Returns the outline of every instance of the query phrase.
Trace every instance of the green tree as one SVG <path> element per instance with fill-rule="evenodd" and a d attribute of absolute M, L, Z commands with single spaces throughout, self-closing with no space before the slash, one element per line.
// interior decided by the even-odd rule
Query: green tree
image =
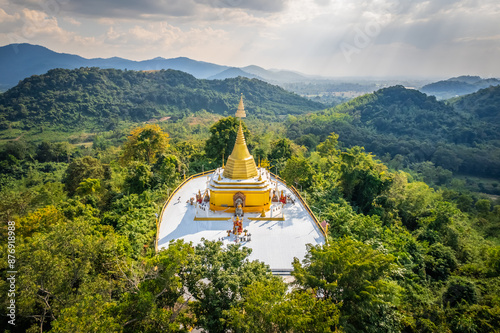
<path fill-rule="evenodd" d="M 441 166 L 446 169 L 454 171 L 458 171 L 463 161 L 456 153 L 454 150 L 442 146 L 438 147 L 432 157 L 432 162 L 439 166 Z"/>
<path fill-rule="evenodd" d="M 105 192 L 103 187 L 101 185 L 101 180 L 97 179 L 87 178 L 80 183 L 78 189 L 77 187 L 76 193 L 80 198 L 81 201 L 94 207 L 97 207 L 101 200 Z"/>
<path fill-rule="evenodd" d="M 183 141 L 179 142 L 174 145 L 172 153 L 176 156 L 179 161 L 177 164 L 177 171 L 180 172 L 183 167 L 187 166 L 187 168 L 190 168 L 192 161 L 195 165 L 199 162 L 204 163 L 206 159 L 205 152 L 203 148 L 206 142 L 196 141 L 189 141 Z"/>
<path fill-rule="evenodd" d="M 54 144 L 50 142 L 44 141 L 39 144 L 36 151 L 36 159 L 41 162 L 47 162 L 54 161 L 56 158 L 56 154 Z"/>
<path fill-rule="evenodd" d="M 491 202 L 487 199 L 480 199 L 475 203 L 475 207 L 478 213 L 484 216 L 485 215 L 486 215 L 490 212 L 491 208 Z"/>
<path fill-rule="evenodd" d="M 189 332 L 189 327 L 193 325 L 194 317 L 188 313 L 188 302 L 183 299 L 185 292 L 180 275 L 188 263 L 193 251 L 190 245 L 180 241 L 170 242 L 168 248 L 161 251 L 153 257 L 143 257 L 136 261 L 126 261 L 122 263 L 121 278 L 124 283 L 125 292 L 120 297 L 120 301 L 114 310 L 122 325 L 124 332 L 143 332 L 151 333 L 163 331 L 168 332 Z"/>
<path fill-rule="evenodd" d="M 145 253 L 149 249 L 153 247 L 154 241 L 154 237 L 156 233 L 155 215 L 158 211 L 158 206 L 154 201 L 160 199 L 152 192 L 148 190 L 138 194 L 125 195 L 115 201 L 110 205 L 109 210 L 103 214 L 103 223 L 115 227 L 118 233 L 127 237 L 131 246 L 132 250 L 130 255 L 135 258 L 139 255 Z"/>
<path fill-rule="evenodd" d="M 328 244 L 320 246 L 308 246 L 308 251 L 302 265 L 296 257 L 293 263 L 294 270 L 292 274 L 296 279 L 296 283 L 304 289 L 313 288 L 318 298 L 331 299 L 335 304 L 342 305 L 340 312 L 340 324 L 346 332 L 357 332 L 361 331 L 376 332 L 399 332 L 399 317 L 395 308 L 400 287 L 389 279 L 397 267 L 394 262 L 394 257 L 373 249 L 368 245 L 349 238 L 342 238 Z"/>
<path fill-rule="evenodd" d="M 153 176 L 150 165 L 141 162 L 135 161 L 130 164 L 128 169 L 128 173 L 125 179 L 125 188 L 131 192 L 139 194 L 150 188 Z"/>
<path fill-rule="evenodd" d="M 422 182 L 408 182 L 409 175 L 401 171 L 394 174 L 392 183 L 382 198 L 386 201 L 382 203 L 386 211 L 389 212 L 394 209 L 393 215 L 399 216 L 404 226 L 410 230 L 414 230 L 422 224 L 422 219 L 429 216 L 430 210 L 434 208 L 438 202 L 442 199 L 440 194 L 435 191 L 426 184 Z"/>
<path fill-rule="evenodd" d="M 42 332 L 67 309 L 73 307 L 87 295 L 102 295 L 108 302 L 112 293 L 112 280 L 117 269 L 114 264 L 116 260 L 124 256 L 125 250 L 123 239 L 114 233 L 110 226 L 100 226 L 96 218 L 83 218 L 79 217 L 69 223 L 63 221 L 50 226 L 46 232 L 35 234 L 25 242 L 19 242 L 16 250 L 19 272 L 17 283 L 18 288 L 17 301 L 19 320 L 19 329 L 35 328 Z"/>
<path fill-rule="evenodd" d="M 204 242 L 195 246 L 195 254 L 191 259 L 185 271 L 182 275 L 189 292 L 196 299 L 192 304 L 192 308 L 197 318 L 198 325 L 209 332 L 223 332 L 229 329 L 228 316 L 228 311 L 242 300 L 242 289 L 254 282 L 268 280 L 273 278 L 268 266 L 258 261 L 247 261 L 252 249 L 230 244 L 227 248 L 222 248 L 222 242 L 204 240 Z"/>
<path fill-rule="evenodd" d="M 298 157 L 292 156 L 286 163 L 284 168 L 281 172 L 281 177 L 285 179 L 287 183 L 296 186 L 300 185 L 304 188 L 308 188 L 312 185 L 313 179 L 314 174 L 315 174 L 314 170 L 307 159 L 302 157 Z"/>
<path fill-rule="evenodd" d="M 38 145 L 36 152 L 36 159 L 41 162 L 49 162 L 53 161 L 55 162 L 66 161 L 69 163 L 70 156 L 73 149 L 72 145 L 68 142 L 63 142 L 53 143 L 44 141 Z"/>
<path fill-rule="evenodd" d="M 457 198 L 456 202 L 457 206 L 461 211 L 465 212 L 469 212 L 471 209 L 473 205 L 473 199 L 471 195 L 467 194 L 462 194 Z"/>
<path fill-rule="evenodd" d="M 271 145 L 271 151 L 269 156 L 271 160 L 275 162 L 279 161 L 283 162 L 287 160 L 292 157 L 293 153 L 292 146 L 292 141 L 286 138 L 284 138 L 273 142 Z"/>
<path fill-rule="evenodd" d="M 425 257 L 425 270 L 427 274 L 436 280 L 446 280 L 450 275 L 458 266 L 458 262 L 454 253 L 452 249 L 440 243 L 435 243 L 430 246 Z"/>
<path fill-rule="evenodd" d="M 321 157 L 329 157 L 338 155 L 339 152 L 338 147 L 338 138 L 339 138 L 338 134 L 332 132 L 328 137 L 326 140 L 319 144 L 316 148 L 317 152 L 319 153 Z"/>
<path fill-rule="evenodd" d="M 96 295 L 84 295 L 81 300 L 72 305 L 63 309 L 57 319 L 51 322 L 51 333 L 64 333 L 68 332 L 77 333 L 86 333 L 90 332 L 99 333 L 120 333 L 124 331 L 118 319 L 114 317 L 113 310 L 116 306 L 116 302 L 109 300 L 105 300 L 100 294 Z"/>
<path fill-rule="evenodd" d="M 443 294 L 442 299 L 444 304 L 448 304 L 453 307 L 457 306 L 461 302 L 465 302 L 470 305 L 478 303 L 479 294 L 474 284 L 466 279 L 462 278 L 455 278 L 449 282 L 445 292 Z"/>
<path fill-rule="evenodd" d="M 104 179 L 105 173 L 105 169 L 100 160 L 97 159 L 90 156 L 84 156 L 84 157 L 75 159 L 69 164 L 64 176 L 65 189 L 70 196 L 74 195 L 77 189 L 84 180 L 89 178 L 96 179 Z"/>
<path fill-rule="evenodd" d="M 239 124 L 239 120 L 234 117 L 226 117 L 228 118 L 223 118 L 210 127 L 210 136 L 205 145 L 206 157 L 222 161 L 222 156 L 226 160 L 231 153 L 235 143 Z M 243 132 L 247 143 L 251 138 L 250 134 L 244 122 L 242 122 Z"/>
<path fill-rule="evenodd" d="M 134 129 L 129 135 L 123 147 L 123 152 L 122 161 L 126 162 L 137 161 L 146 163 L 150 165 L 154 164 L 158 155 L 164 153 L 167 148 L 168 148 L 169 144 L 168 134 L 162 131 L 159 125 L 153 124 L 148 124 Z"/>
<path fill-rule="evenodd" d="M 171 155 L 161 155 L 156 162 L 152 168 L 153 176 L 153 182 L 156 184 L 164 184 L 168 186 L 173 186 L 179 181 L 180 177 L 179 171 L 180 167 L 180 162 L 175 156 Z"/>
<path fill-rule="evenodd" d="M 4 158 L 9 155 L 13 155 L 16 159 L 20 160 L 24 160 L 29 155 L 31 150 L 33 149 L 33 145 L 28 145 L 25 141 L 21 140 L 16 140 L 18 141 L 10 141 L 8 142 L 4 145 L 1 153 L 2 157 L 5 156 Z"/>
<path fill-rule="evenodd" d="M 319 140 L 318 137 L 313 134 L 306 134 L 308 135 L 304 135 L 296 139 L 295 141 L 298 145 L 305 146 L 309 151 L 314 150 L 314 149 L 318 144 Z"/>
<path fill-rule="evenodd" d="M 32 236 L 36 232 L 47 232 L 51 226 L 63 221 L 66 221 L 61 211 L 55 207 L 51 205 L 38 209 L 31 213 L 18 220 L 17 226 L 18 230 L 18 235 L 22 235 L 24 237 L 28 237 Z"/>
<path fill-rule="evenodd" d="M 5 223 L 16 218 L 25 214 L 32 208 L 31 203 L 35 195 L 33 189 L 19 190 L 9 189 L 5 188 L 0 191 L 0 216 L 1 220 Z"/>
<path fill-rule="evenodd" d="M 93 140 L 92 149 L 98 151 L 105 151 L 109 146 L 109 142 L 101 135 L 96 135 Z"/>
<path fill-rule="evenodd" d="M 228 322 L 233 330 L 239 332 L 274 332 L 278 333 L 285 332 L 335 332 L 338 325 L 339 313 L 338 306 L 328 299 L 321 299 L 316 297 L 311 290 L 294 290 L 287 292 L 287 286 L 279 277 L 267 280 L 255 282 L 244 288 L 242 294 L 244 300 L 233 307 L 228 313 L 229 317 Z"/>
<path fill-rule="evenodd" d="M 374 159 L 372 155 L 364 153 L 363 147 L 354 147 L 341 153 L 341 173 L 339 178 L 341 187 L 345 197 L 349 201 L 361 208 L 363 213 L 368 213 L 372 209 L 375 199 L 385 190 L 389 187 L 392 182 L 393 178 L 392 174 L 387 171 L 387 167 Z"/>
<path fill-rule="evenodd" d="M 492 247 L 487 250 L 487 258 L 486 266 L 493 276 L 494 275 L 500 276 L 500 246 L 494 246 L 496 247 Z"/>
<path fill-rule="evenodd" d="M 101 183 L 99 179 L 97 179 L 87 178 L 80 183 L 79 186 L 76 191 L 79 195 L 85 196 L 86 195 L 90 195 L 100 191 L 101 189 Z"/>

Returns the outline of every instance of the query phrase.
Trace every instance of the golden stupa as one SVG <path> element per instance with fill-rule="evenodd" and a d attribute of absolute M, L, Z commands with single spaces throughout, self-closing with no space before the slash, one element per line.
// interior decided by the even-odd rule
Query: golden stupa
<path fill-rule="evenodd" d="M 243 101 L 243 96 L 241 96 L 238 108 L 235 116 L 240 120 L 235 144 L 232 152 L 227 161 L 226 165 L 218 169 L 213 173 L 209 182 L 208 187 L 210 194 L 210 210 L 233 212 L 257 212 L 268 211 L 270 206 L 273 187 L 270 180 L 270 173 L 265 169 L 261 168 L 257 168 L 254 158 L 249 152 L 246 143 L 241 122 L 241 118 L 246 116 Z"/>

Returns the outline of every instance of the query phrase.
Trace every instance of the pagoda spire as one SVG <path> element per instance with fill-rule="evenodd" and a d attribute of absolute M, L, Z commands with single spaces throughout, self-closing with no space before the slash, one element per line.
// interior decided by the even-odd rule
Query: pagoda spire
<path fill-rule="evenodd" d="M 254 158 L 249 152 L 244 135 L 241 118 L 246 116 L 243 101 L 243 96 L 241 95 L 239 106 L 235 115 L 236 117 L 240 118 L 236 141 L 232 152 L 228 159 L 223 175 L 228 178 L 233 179 L 247 179 L 258 176 L 257 170 Z"/>
<path fill-rule="evenodd" d="M 237 111 L 235 115 L 236 118 L 240 118 L 241 121 L 241 118 L 246 117 L 246 113 L 244 109 L 243 96 L 242 92 L 241 95 L 239 105 Z"/>

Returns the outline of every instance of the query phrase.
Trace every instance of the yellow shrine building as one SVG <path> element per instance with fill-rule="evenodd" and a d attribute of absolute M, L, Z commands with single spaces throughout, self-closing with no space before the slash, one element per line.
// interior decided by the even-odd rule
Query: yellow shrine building
<path fill-rule="evenodd" d="M 235 115 L 240 122 L 234 147 L 230 156 L 228 157 L 226 165 L 216 170 L 211 176 L 207 186 L 209 194 L 210 209 L 216 211 L 225 211 L 242 215 L 246 212 L 267 212 L 270 208 L 273 190 L 269 172 L 265 169 L 257 166 L 253 157 L 249 152 L 246 143 L 241 122 L 241 118 L 246 116 L 243 101 L 242 95 Z"/>

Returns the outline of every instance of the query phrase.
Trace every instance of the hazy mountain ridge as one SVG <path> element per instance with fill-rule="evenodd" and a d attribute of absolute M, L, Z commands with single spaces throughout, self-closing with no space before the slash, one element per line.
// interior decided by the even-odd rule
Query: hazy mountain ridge
<path fill-rule="evenodd" d="M 481 89 L 487 88 L 487 87 L 500 85 L 500 80 L 495 78 L 484 79 L 478 76 L 459 76 L 425 85 L 419 90 L 427 94 L 435 96 L 439 99 L 448 99 L 464 95 L 473 93 Z"/>
<path fill-rule="evenodd" d="M 239 76 L 249 78 L 256 78 L 262 80 L 264 80 L 262 78 L 257 75 L 251 74 L 239 68 L 233 67 L 232 67 L 214 75 L 213 75 L 207 78 L 210 80 L 223 80 L 229 78 L 234 78 Z"/>

